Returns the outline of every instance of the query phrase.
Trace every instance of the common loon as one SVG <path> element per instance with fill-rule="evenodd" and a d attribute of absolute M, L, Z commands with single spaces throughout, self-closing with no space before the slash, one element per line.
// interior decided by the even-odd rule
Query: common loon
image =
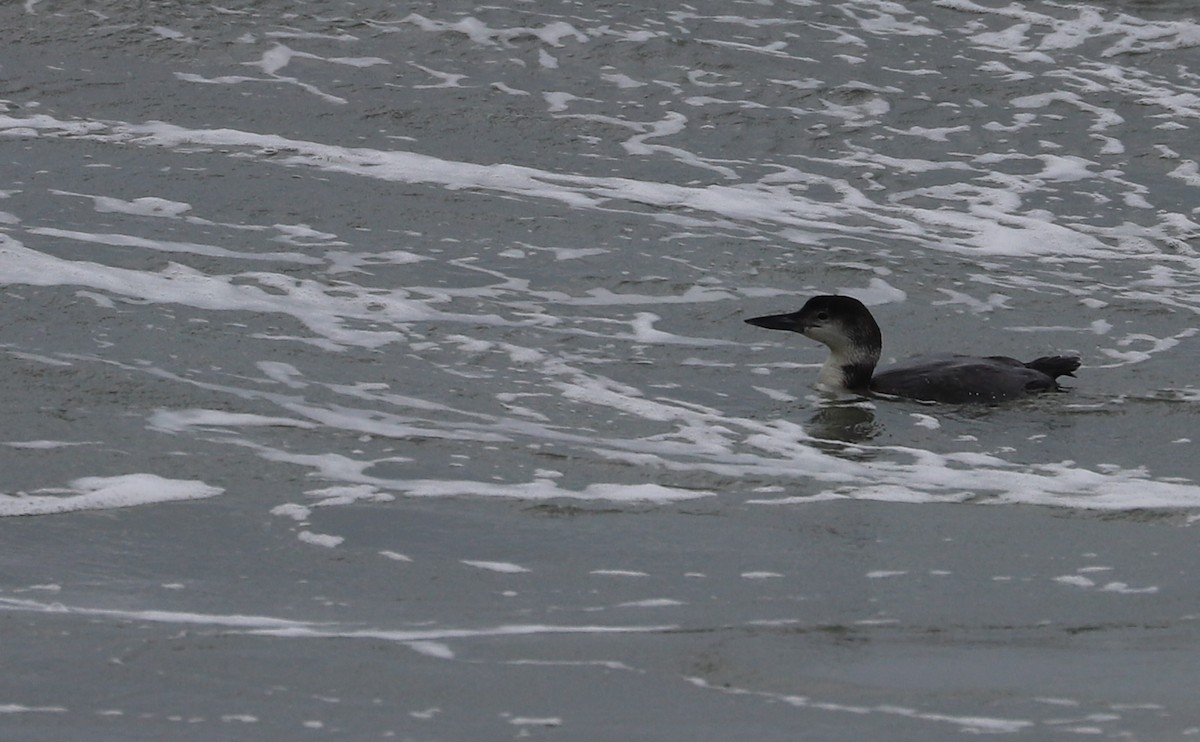
<path fill-rule="evenodd" d="M 881 353 L 882 341 L 880 329 L 870 312 L 859 300 L 846 296 L 825 295 L 812 298 L 797 312 L 746 319 L 747 323 L 770 329 L 798 332 L 827 346 L 830 353 L 819 374 L 819 384 L 828 390 L 865 394 L 871 392 L 934 402 L 957 403 L 997 403 L 1047 391 L 1058 391 L 1057 376 L 1073 376 L 1081 361 L 1075 356 L 1047 356 L 1025 363 L 1009 357 L 949 355 L 918 359 L 874 373 Z"/>

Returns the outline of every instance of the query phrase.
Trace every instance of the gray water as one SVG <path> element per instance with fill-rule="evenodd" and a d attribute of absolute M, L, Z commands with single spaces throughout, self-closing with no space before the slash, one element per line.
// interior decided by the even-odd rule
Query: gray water
<path fill-rule="evenodd" d="M 79 4 L 34 0 L 0 6 L 0 394 L 7 423 L 0 441 L 1 738 L 6 739 L 211 739 L 934 740 L 967 737 L 1172 739 L 1200 734 L 1200 598 L 1192 527 L 1200 511 L 1196 313 L 1200 307 L 1197 207 L 1200 31 L 1185 3 L 815 2 L 693 3 L 661 8 L 563 3 Z M 992 409 L 831 398 L 813 387 L 823 348 L 741 322 L 835 290 L 868 302 L 884 330 L 886 361 L 938 350 L 1013 355 L 1077 352 L 1085 363 L 1067 392 Z"/>

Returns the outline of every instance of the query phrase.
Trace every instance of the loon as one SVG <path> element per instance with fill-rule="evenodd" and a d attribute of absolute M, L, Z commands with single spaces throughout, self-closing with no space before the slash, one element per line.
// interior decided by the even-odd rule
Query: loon
<path fill-rule="evenodd" d="M 929 402 L 958 403 L 997 403 L 1022 398 L 1035 393 L 1061 390 L 1056 380 L 1060 376 L 1072 376 L 1082 363 L 1078 357 L 1058 355 L 1042 357 L 1026 363 L 1009 357 L 950 355 L 922 358 L 874 373 L 883 347 L 880 329 L 867 307 L 858 300 L 847 296 L 825 295 L 811 298 L 799 311 L 745 319 L 746 323 L 769 329 L 797 332 L 828 346 L 830 353 L 819 374 L 819 385 L 830 391 L 866 394 L 871 392 Z"/>

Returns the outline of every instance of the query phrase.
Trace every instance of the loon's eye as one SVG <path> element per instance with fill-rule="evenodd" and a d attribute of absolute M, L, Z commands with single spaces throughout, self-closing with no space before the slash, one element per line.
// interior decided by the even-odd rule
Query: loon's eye
<path fill-rule="evenodd" d="M 829 319 L 829 315 L 828 312 L 822 311 L 817 314 L 817 319 L 824 321 Z"/>

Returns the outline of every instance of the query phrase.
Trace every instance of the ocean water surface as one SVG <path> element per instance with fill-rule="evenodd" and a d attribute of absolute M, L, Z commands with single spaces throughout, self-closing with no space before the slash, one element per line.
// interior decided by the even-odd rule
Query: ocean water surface
<path fill-rule="evenodd" d="M 1200 591 L 1194 526 L 1200 514 L 1200 252 L 1200 26 L 1186 2 L 778 1 L 637 5 L 602 3 L 74 3 L 28 0 L 0 6 L 0 401 L 0 623 L 4 630 L 0 736 L 6 739 L 572 739 L 939 740 L 986 733 L 1021 738 L 1175 739 L 1200 734 Z M 862 298 L 883 326 L 885 362 L 939 350 L 1022 357 L 1077 352 L 1084 364 L 1067 392 L 994 408 L 830 398 L 812 387 L 825 350 L 807 339 L 745 326 L 743 318 L 798 308 L 809 295 L 837 292 Z"/>

